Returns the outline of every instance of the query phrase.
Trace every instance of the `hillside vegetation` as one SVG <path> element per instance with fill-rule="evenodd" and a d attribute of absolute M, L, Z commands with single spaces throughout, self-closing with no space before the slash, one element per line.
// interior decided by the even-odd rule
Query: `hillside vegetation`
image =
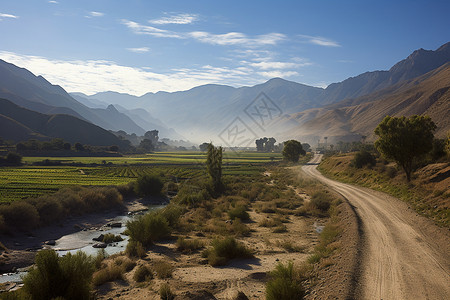
<path fill-rule="evenodd" d="M 442 226 L 450 226 L 450 163 L 446 162 L 429 164 L 424 167 L 420 168 L 414 172 L 411 182 L 407 183 L 404 173 L 392 163 L 377 159 L 376 163 L 372 168 L 370 165 L 360 168 L 353 167 L 352 161 L 356 153 L 350 153 L 326 157 L 319 166 L 319 170 L 325 175 L 337 180 L 359 185 L 388 193 L 409 203 L 414 210 L 432 219 L 438 224 Z"/>

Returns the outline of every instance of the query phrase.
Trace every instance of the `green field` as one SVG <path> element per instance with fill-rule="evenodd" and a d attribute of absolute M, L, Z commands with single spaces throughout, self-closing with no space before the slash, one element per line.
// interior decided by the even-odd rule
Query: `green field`
<path fill-rule="evenodd" d="M 24 157 L 23 161 L 26 165 L 19 167 L 0 167 L 0 202 L 8 202 L 20 199 L 37 196 L 55 191 L 62 187 L 72 185 L 95 186 L 120 185 L 133 181 L 141 174 L 154 174 L 162 176 L 166 181 L 174 178 L 191 178 L 207 174 L 205 165 L 206 155 L 199 152 L 161 152 L 137 156 L 111 157 Z M 262 171 L 261 166 L 273 160 L 278 161 L 282 158 L 280 153 L 235 152 L 230 151 L 224 153 L 223 164 L 223 175 L 251 174 Z M 78 163 L 85 164 L 85 166 L 72 166 L 68 165 L 58 166 L 33 166 L 32 163 L 40 162 L 46 159 L 50 161 L 60 161 L 64 163 Z"/>

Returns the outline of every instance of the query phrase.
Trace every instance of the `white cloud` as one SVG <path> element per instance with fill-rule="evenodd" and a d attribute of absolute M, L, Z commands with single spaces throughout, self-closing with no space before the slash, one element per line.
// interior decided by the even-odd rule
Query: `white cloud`
<path fill-rule="evenodd" d="M 59 3 L 58 1 L 51 0 L 49 1 L 47 2 L 49 3 L 56 4 L 60 4 Z"/>
<path fill-rule="evenodd" d="M 238 32 L 232 32 L 224 34 L 214 34 L 202 31 L 197 31 L 188 33 L 189 36 L 204 43 L 207 43 L 217 45 L 236 45 L 253 46 L 270 45 L 274 45 L 283 40 L 286 39 L 286 35 L 279 33 L 271 33 L 257 36 L 252 38 L 242 33 Z"/>
<path fill-rule="evenodd" d="M 282 62 L 270 61 L 260 61 L 262 62 L 254 63 L 250 63 L 251 66 L 254 67 L 264 70 L 275 69 L 287 69 L 296 68 L 304 66 L 311 65 L 312 64 L 307 62 L 303 63 Z"/>
<path fill-rule="evenodd" d="M 290 77 L 295 75 L 299 75 L 298 72 L 292 71 L 269 71 L 265 72 L 259 72 L 257 73 L 267 78 L 271 78 L 278 77 L 283 78 Z"/>
<path fill-rule="evenodd" d="M 174 38 L 183 38 L 180 34 L 166 30 L 160 29 L 152 26 L 148 26 L 124 19 L 121 22 L 130 29 L 136 34 L 150 35 L 153 36 L 157 37 Z"/>
<path fill-rule="evenodd" d="M 150 49 L 147 47 L 140 47 L 136 48 L 127 48 L 127 50 L 135 53 L 144 53 L 149 51 Z"/>
<path fill-rule="evenodd" d="M 91 13 L 90 11 L 86 17 L 88 18 L 97 17 L 103 17 L 105 14 L 101 12 L 91 11 Z"/>
<path fill-rule="evenodd" d="M 341 47 L 341 45 L 337 42 L 330 39 L 318 36 L 300 35 L 298 36 L 302 38 L 303 39 L 305 39 L 307 43 L 313 44 L 321 46 L 330 47 Z"/>
<path fill-rule="evenodd" d="M 231 32 L 223 34 L 215 34 L 203 31 L 186 32 L 186 33 L 171 31 L 158 28 L 151 26 L 143 25 L 133 21 L 124 19 L 120 22 L 137 34 L 151 35 L 155 37 L 170 38 L 180 38 L 178 39 L 192 38 L 203 43 L 206 43 L 216 45 L 241 45 L 251 47 L 269 45 L 274 45 L 281 41 L 286 39 L 286 35 L 279 33 L 270 33 L 253 37 L 249 37 L 243 33 L 237 32 Z"/>
<path fill-rule="evenodd" d="M 15 15 L 10 14 L 0 13 L 0 20 L 2 20 L 4 18 L 9 18 L 16 19 L 20 17 Z"/>
<path fill-rule="evenodd" d="M 105 91 L 112 91 L 140 95 L 150 92 L 166 91 L 171 92 L 189 89 L 199 85 L 212 83 L 238 86 L 261 83 L 268 76 L 260 77 L 251 69 L 243 67 L 236 68 L 222 67 L 216 67 L 209 65 L 197 68 L 173 69 L 165 73 L 158 73 L 148 68 L 140 68 L 124 66 L 111 61 L 93 60 L 82 61 L 78 60 L 68 61 L 49 59 L 44 57 L 23 55 L 10 52 L 0 51 L 0 58 L 6 61 L 27 69 L 37 75 L 41 75 L 53 84 L 58 84 L 69 92 L 82 92 L 86 94 L 92 94 Z"/>
<path fill-rule="evenodd" d="M 184 13 L 185 14 L 180 14 L 172 15 L 167 17 L 163 17 L 159 19 L 149 20 L 148 22 L 152 24 L 162 25 L 169 24 L 190 24 L 198 20 L 198 15 L 194 14 L 190 14 Z"/>

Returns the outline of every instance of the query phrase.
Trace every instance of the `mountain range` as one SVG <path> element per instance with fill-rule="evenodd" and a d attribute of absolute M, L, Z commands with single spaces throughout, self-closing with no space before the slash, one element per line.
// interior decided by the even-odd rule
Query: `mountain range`
<path fill-rule="evenodd" d="M 89 96 L 81 93 L 66 93 L 63 88 L 53 85 L 42 77 L 0 60 L 0 98 L 7 99 L 22 107 L 45 114 L 56 115 L 66 114 L 109 130 L 120 130 L 141 135 L 147 130 L 156 129 L 160 131 L 160 137 L 168 137 L 176 139 L 188 139 L 194 142 L 211 141 L 224 144 L 223 133 L 235 126 L 236 119 L 253 137 L 274 136 L 280 141 L 291 137 L 312 143 L 326 135 L 330 140 L 356 140 L 363 136 L 373 139 L 373 130 L 385 115 L 429 114 L 438 126 L 437 136 L 442 137 L 450 128 L 448 115 L 449 111 L 450 64 L 450 43 L 446 43 L 436 50 L 419 49 L 386 71 L 367 72 L 330 85 L 325 89 L 276 78 L 255 86 L 235 88 L 230 86 L 211 84 L 196 87 L 186 91 L 149 93 L 139 96 L 110 92 L 104 92 Z M 249 110 L 261 108 L 261 103 L 268 103 L 275 115 L 269 123 L 258 123 L 257 117 L 263 120 L 263 116 Z"/>

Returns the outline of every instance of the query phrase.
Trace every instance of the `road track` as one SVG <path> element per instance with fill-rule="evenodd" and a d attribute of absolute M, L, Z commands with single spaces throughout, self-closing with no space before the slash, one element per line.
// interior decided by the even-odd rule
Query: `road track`
<path fill-rule="evenodd" d="M 339 182 L 324 177 L 316 168 L 323 156 L 317 153 L 308 164 L 302 167 L 303 172 L 319 180 L 332 188 L 349 201 L 362 221 L 363 245 L 360 270 L 355 294 L 357 299 L 406 299 L 450 299 L 450 241 L 448 228 L 439 228 L 423 217 L 419 216 L 408 207 L 406 203 L 386 194 L 368 189 Z"/>

